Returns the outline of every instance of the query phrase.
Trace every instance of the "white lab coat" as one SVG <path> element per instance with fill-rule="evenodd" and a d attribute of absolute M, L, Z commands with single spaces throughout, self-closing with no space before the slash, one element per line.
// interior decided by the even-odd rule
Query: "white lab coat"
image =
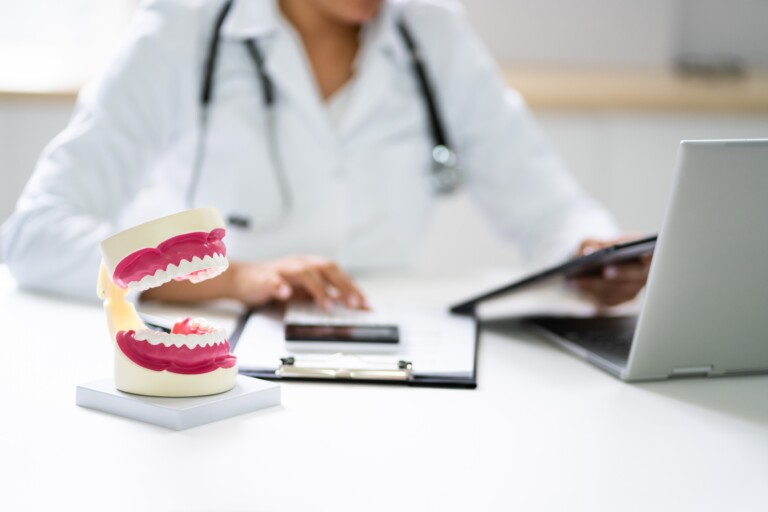
<path fill-rule="evenodd" d="M 406 47 L 395 27 L 396 16 L 403 15 L 420 47 L 450 139 L 461 158 L 466 173 L 464 187 L 495 226 L 533 258 L 564 257 L 582 238 L 614 236 L 617 230 L 609 214 L 581 192 L 531 118 L 519 96 L 510 96 L 493 62 L 455 5 L 431 1 L 388 2 L 364 31 L 347 104 L 335 124 L 320 96 L 299 37 L 277 11 L 275 0 L 237 0 L 224 25 L 205 146 L 206 152 L 194 206 L 216 206 L 225 214 L 274 220 L 282 207 L 265 135 L 264 105 L 255 69 L 244 48 L 243 39 L 255 37 L 266 54 L 266 67 L 276 85 L 275 138 L 294 204 L 287 219 L 261 232 L 230 227 L 226 239 L 230 258 L 263 260 L 301 252 L 331 257 L 349 270 L 407 265 L 422 235 L 435 198 L 428 179 L 431 143 L 426 112 Z M 92 298 L 99 260 L 98 241 L 129 225 L 183 209 L 200 132 L 199 93 L 208 41 L 222 0 L 198 1 L 169 0 L 150 2 L 138 12 L 115 59 L 99 79 L 84 88 L 69 126 L 45 150 L 14 214 L 2 228 L 4 259 L 21 285 Z"/>

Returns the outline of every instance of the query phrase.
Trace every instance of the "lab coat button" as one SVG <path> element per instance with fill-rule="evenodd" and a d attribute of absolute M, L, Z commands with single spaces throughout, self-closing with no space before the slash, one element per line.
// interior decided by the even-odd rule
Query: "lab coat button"
<path fill-rule="evenodd" d="M 247 229 L 250 224 L 250 219 L 244 216 L 235 214 L 230 214 L 227 218 L 227 223 L 229 226 L 243 229 Z"/>

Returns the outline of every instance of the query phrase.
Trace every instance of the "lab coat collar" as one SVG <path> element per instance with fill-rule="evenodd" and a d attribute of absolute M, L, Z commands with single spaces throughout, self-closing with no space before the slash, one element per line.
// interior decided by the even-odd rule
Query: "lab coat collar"
<path fill-rule="evenodd" d="M 408 66 L 410 59 L 407 48 L 396 25 L 400 15 L 397 3 L 392 0 L 385 0 L 378 15 L 363 29 L 360 51 L 355 64 L 355 74 L 352 98 L 338 128 L 338 133 L 343 137 L 355 133 L 370 117 L 380 104 L 386 104 L 386 99 L 391 93 L 392 82 L 384 78 L 390 76 L 394 66 L 396 75 L 408 78 L 410 73 Z"/>
<path fill-rule="evenodd" d="M 222 28 L 222 37 L 240 39 L 257 38 L 270 39 L 264 47 L 267 55 L 266 62 L 268 71 L 277 84 L 278 91 L 293 98 L 297 102 L 303 104 L 307 120 L 317 127 L 319 133 L 327 137 L 333 132 L 322 101 L 319 97 L 298 36 L 288 22 L 283 19 L 276 0 L 236 0 Z M 366 95 L 357 94 L 358 98 L 353 98 L 349 111 L 338 128 L 340 132 L 348 133 L 364 120 L 377 99 L 388 94 L 388 82 L 378 79 L 386 74 L 382 68 L 394 65 L 399 67 L 408 62 L 408 51 L 396 26 L 400 8 L 394 0 L 385 0 L 378 15 L 366 26 L 361 34 L 362 40 L 361 51 L 355 64 L 357 68 L 366 67 L 368 72 L 355 71 L 365 78 L 358 86 L 366 91 Z"/>
<path fill-rule="evenodd" d="M 380 51 L 393 59 L 398 65 L 407 62 L 408 55 L 408 51 L 402 38 L 398 30 L 397 24 L 400 13 L 400 8 L 394 0 L 385 0 L 375 20 L 365 27 L 363 35 L 365 43 L 369 46 L 369 51 Z"/>
<path fill-rule="evenodd" d="M 236 0 L 222 28 L 222 36 L 226 38 L 244 39 L 255 38 L 272 35 L 279 29 L 281 16 L 276 0 Z M 397 21 L 400 11 L 397 0 L 385 0 L 375 20 L 364 28 L 363 36 L 369 45 L 394 59 L 399 65 L 407 61 L 407 50 L 397 28 Z"/>
<path fill-rule="evenodd" d="M 272 34 L 278 29 L 279 12 L 276 0 L 235 0 L 230 12 L 221 29 L 222 36 L 226 38 L 247 39 L 260 37 Z"/>

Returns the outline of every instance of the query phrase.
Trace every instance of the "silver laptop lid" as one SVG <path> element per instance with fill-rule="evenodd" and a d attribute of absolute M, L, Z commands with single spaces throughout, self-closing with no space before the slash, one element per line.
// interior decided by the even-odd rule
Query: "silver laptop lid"
<path fill-rule="evenodd" d="M 694 374 L 721 375 L 768 371 L 768 140 L 699 141 L 682 141 L 679 152 L 676 175 L 671 197 L 657 245 L 642 309 L 624 379 L 641 380 Z"/>

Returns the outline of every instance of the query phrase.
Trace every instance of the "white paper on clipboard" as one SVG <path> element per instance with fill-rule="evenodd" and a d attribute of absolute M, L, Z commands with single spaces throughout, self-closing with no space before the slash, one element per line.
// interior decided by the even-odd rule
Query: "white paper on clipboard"
<path fill-rule="evenodd" d="M 354 360 L 354 366 L 372 370 L 396 366 L 401 360 L 412 364 L 414 374 L 453 378 L 469 378 L 474 374 L 476 343 L 476 321 L 472 318 L 453 315 L 447 312 L 445 306 L 427 305 L 403 305 L 373 304 L 378 314 L 392 320 L 400 329 L 400 343 L 302 342 L 285 342 L 282 315 L 278 311 L 260 312 L 251 315 L 243 328 L 233 352 L 237 357 L 241 371 L 275 372 L 281 365 L 284 358 L 293 357 L 300 365 L 321 367 L 325 365 L 336 366 L 342 361 Z"/>

